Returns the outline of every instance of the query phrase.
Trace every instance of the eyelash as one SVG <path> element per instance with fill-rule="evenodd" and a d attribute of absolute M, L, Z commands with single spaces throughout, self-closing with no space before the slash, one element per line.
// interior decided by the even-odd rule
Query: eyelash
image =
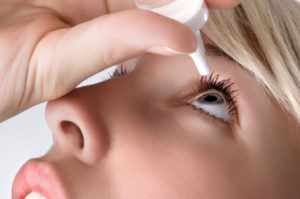
<path fill-rule="evenodd" d="M 230 124 L 232 121 L 237 112 L 237 104 L 238 90 L 233 90 L 232 87 L 235 84 L 231 81 L 230 77 L 229 79 L 219 80 L 220 75 L 213 72 L 210 76 L 201 76 L 200 80 L 196 86 L 193 90 L 192 94 L 188 97 L 189 100 L 208 90 L 213 89 L 219 92 L 223 97 L 228 107 L 229 111 Z M 109 79 L 119 77 L 127 74 L 128 72 L 126 66 L 122 64 L 111 74 Z M 187 102 L 187 98 L 185 98 L 185 102 L 184 104 L 191 106 L 198 111 L 204 112 L 215 119 L 220 120 L 221 120 L 226 123 L 228 122 L 222 120 L 222 119 L 214 117 L 214 116 L 209 114 L 205 111 L 193 106 L 189 103 Z"/>
<path fill-rule="evenodd" d="M 121 65 L 117 67 L 112 74 L 109 74 L 109 79 L 110 79 L 126 75 L 128 72 L 126 67 L 127 66 L 123 64 L 119 64 Z"/>
<path fill-rule="evenodd" d="M 222 95 L 229 110 L 229 117 L 231 121 L 229 122 L 232 122 L 235 115 L 236 115 L 237 111 L 237 104 L 238 90 L 233 90 L 232 88 L 234 84 L 230 79 L 219 80 L 220 76 L 221 75 L 213 73 L 212 72 L 210 76 L 201 76 L 201 77 L 193 92 L 191 96 L 195 97 L 204 92 L 208 90 L 213 89 L 217 91 Z M 223 121 L 221 122 L 225 122 L 223 120 L 219 118 L 214 118 Z M 207 113 L 209 115 L 213 117 L 215 117 L 214 116 Z M 194 107 L 194 108 L 199 110 L 199 108 Z M 186 104 L 190 105 L 189 103 Z"/>

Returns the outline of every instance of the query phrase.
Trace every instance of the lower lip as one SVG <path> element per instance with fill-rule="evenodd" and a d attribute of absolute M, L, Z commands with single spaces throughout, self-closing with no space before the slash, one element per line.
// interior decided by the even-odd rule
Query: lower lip
<path fill-rule="evenodd" d="M 68 198 L 65 193 L 61 180 L 59 180 L 58 176 L 53 167 L 48 163 L 40 162 L 36 160 L 30 160 L 21 168 L 16 177 L 14 181 L 13 186 L 12 193 L 13 199 L 23 199 L 32 192 L 37 192 L 43 195 L 48 199 L 66 199 Z"/>

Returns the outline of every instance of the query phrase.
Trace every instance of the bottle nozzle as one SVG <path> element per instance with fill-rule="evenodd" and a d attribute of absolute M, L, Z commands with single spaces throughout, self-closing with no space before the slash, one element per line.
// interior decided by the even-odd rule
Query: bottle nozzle
<path fill-rule="evenodd" d="M 205 54 L 205 50 L 202 39 L 200 31 L 198 31 L 194 34 L 197 36 L 198 42 L 198 47 L 195 52 L 194 52 L 189 55 L 193 60 L 197 69 L 200 74 L 201 75 L 206 76 L 204 75 L 208 75 L 211 73 L 211 69 L 206 58 Z"/>

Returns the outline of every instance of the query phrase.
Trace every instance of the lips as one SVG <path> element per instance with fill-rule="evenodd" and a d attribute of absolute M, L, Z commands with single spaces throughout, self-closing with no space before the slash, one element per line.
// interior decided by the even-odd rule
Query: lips
<path fill-rule="evenodd" d="M 16 177 L 13 184 L 12 195 L 13 199 L 23 199 L 32 192 L 37 192 L 43 195 L 48 199 L 68 199 L 71 198 L 67 196 L 65 187 L 63 185 L 62 181 L 59 177 L 53 166 L 49 163 L 42 162 L 37 160 L 30 160 L 21 168 Z"/>

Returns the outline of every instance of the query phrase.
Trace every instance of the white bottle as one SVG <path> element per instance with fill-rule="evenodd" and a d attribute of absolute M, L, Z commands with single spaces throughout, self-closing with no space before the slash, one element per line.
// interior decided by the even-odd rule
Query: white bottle
<path fill-rule="evenodd" d="M 205 50 L 200 32 L 200 29 L 204 26 L 208 19 L 208 10 L 204 0 L 174 0 L 170 2 L 170 0 L 165 4 L 161 4 L 145 5 L 143 0 L 136 0 L 136 4 L 138 8 L 151 11 L 173 19 L 178 21 L 188 26 L 194 33 L 198 39 L 198 47 L 196 51 L 190 54 L 194 62 L 196 67 L 201 75 L 206 75 L 210 74 L 211 70 L 206 58 L 205 54 Z"/>

